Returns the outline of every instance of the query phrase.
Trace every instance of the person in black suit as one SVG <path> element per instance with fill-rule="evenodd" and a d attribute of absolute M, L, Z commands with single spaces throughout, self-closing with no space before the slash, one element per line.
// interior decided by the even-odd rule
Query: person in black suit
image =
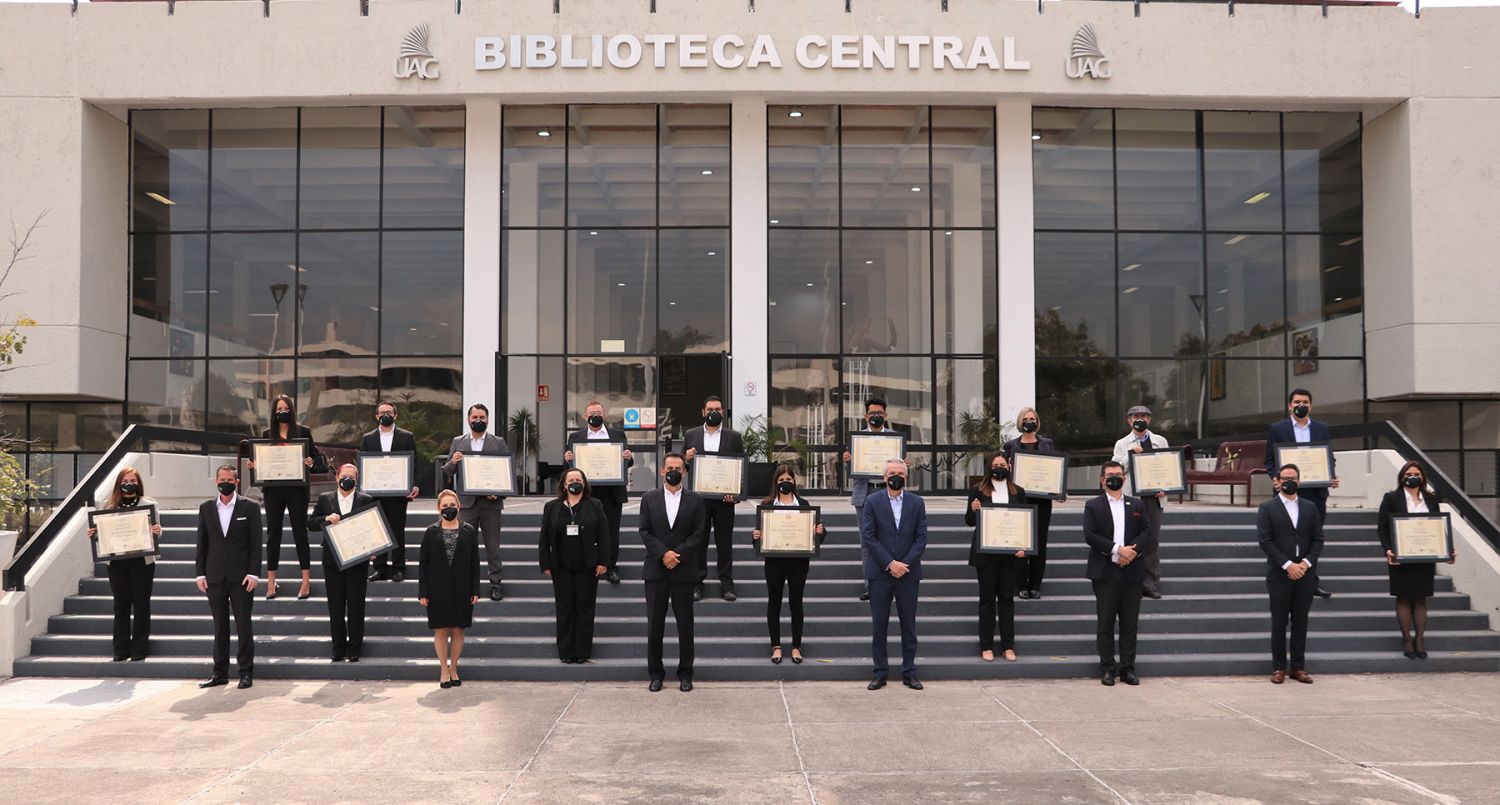
<path fill-rule="evenodd" d="M 583 471 L 573 467 L 563 474 L 558 495 L 544 506 L 539 542 L 539 563 L 541 572 L 552 580 L 557 617 L 557 643 L 560 660 L 565 664 L 586 663 L 591 658 L 598 580 L 606 571 L 603 562 L 609 546 L 608 523 L 602 504 L 589 495 L 587 476 Z"/>
<path fill-rule="evenodd" d="M 1278 493 L 1275 498 L 1260 504 L 1257 513 L 1257 529 L 1260 547 L 1267 556 L 1267 583 L 1272 619 L 1272 682 L 1281 685 L 1289 674 L 1295 681 L 1311 684 L 1313 679 L 1305 670 L 1305 653 L 1309 614 L 1317 582 L 1314 566 L 1320 556 L 1324 541 L 1322 517 L 1315 504 L 1298 496 L 1298 480 L 1301 473 L 1295 464 L 1287 464 L 1279 469 L 1275 481 Z M 1286 635 L 1289 620 L 1291 628 L 1290 673 L 1287 666 Z"/>
<path fill-rule="evenodd" d="M 460 495 L 461 516 L 464 523 L 474 527 L 483 538 L 488 567 L 489 597 L 494 601 L 502 600 L 501 524 L 504 498 L 494 495 Z M 444 471 L 456 479 L 459 466 L 466 452 L 479 455 L 511 456 L 511 451 L 506 441 L 497 435 L 486 432 L 489 424 L 489 411 L 483 403 L 475 403 L 469 407 L 467 414 L 469 433 L 454 437 L 450 449 L 450 461 L 444 465 Z"/>
<path fill-rule="evenodd" d="M 724 406 L 719 396 L 709 396 L 704 402 L 702 412 L 704 425 L 688 430 L 684 437 L 684 455 L 691 469 L 695 456 L 701 454 L 745 455 L 742 435 L 726 425 Z M 736 601 L 733 578 L 733 530 L 737 497 L 725 494 L 721 499 L 703 499 L 717 554 L 716 572 L 721 586 L 721 597 L 727 601 Z M 704 597 L 708 562 L 706 549 L 699 559 L 698 579 L 693 592 L 695 602 Z"/>
<path fill-rule="evenodd" d="M 1117 678 L 1129 685 L 1140 684 L 1135 668 L 1139 613 L 1146 575 L 1146 564 L 1141 559 L 1157 548 L 1151 541 L 1149 517 L 1141 499 L 1123 494 L 1125 467 L 1113 459 L 1101 466 L 1102 493 L 1086 502 L 1083 517 L 1084 538 L 1089 550 L 1085 577 L 1091 580 L 1096 602 L 1097 628 L 1096 640 L 1101 669 L 1101 685 L 1113 686 Z M 1115 651 L 1115 631 L 1117 622 L 1119 655 L 1117 663 Z"/>
<path fill-rule="evenodd" d="M 987 458 L 988 473 L 969 494 L 964 523 L 974 529 L 968 563 L 976 569 L 979 587 L 979 641 L 982 660 L 994 662 L 994 638 L 998 623 L 1001 640 L 1000 648 L 1006 661 L 1016 661 L 1015 643 L 1014 600 L 1018 583 L 1026 575 L 1026 552 L 1018 551 L 1013 555 L 1002 555 L 980 552 L 979 510 L 986 505 L 1009 507 L 1026 507 L 1032 505 L 1021 488 L 1011 479 L 1010 465 L 1003 451 L 996 451 Z"/>
<path fill-rule="evenodd" d="M 864 571 L 870 594 L 874 675 L 867 689 L 877 690 L 885 686 L 888 673 L 887 638 L 891 605 L 894 598 L 900 622 L 903 660 L 902 669 L 903 684 L 916 691 L 924 688 L 917 676 L 916 659 L 917 643 L 916 616 L 919 584 L 922 577 L 921 559 L 928 542 L 925 502 L 919 495 L 904 493 L 908 464 L 894 458 L 886 463 L 884 478 L 886 487 L 881 493 L 868 495 L 860 514 L 861 541 L 865 547 Z"/>
<path fill-rule="evenodd" d="M 771 662 L 779 665 L 782 661 L 782 649 L 780 637 L 780 617 L 783 589 L 787 588 L 792 630 L 791 660 L 795 664 L 800 664 L 805 660 L 801 651 L 804 618 L 803 595 L 810 565 L 810 559 L 782 556 L 768 556 L 763 559 L 768 591 L 767 621 L 772 648 Z M 789 464 L 777 465 L 773 473 L 773 490 L 760 505 L 800 508 L 810 505 L 797 492 L 795 471 Z M 827 534 L 819 513 L 815 523 L 815 540 L 817 545 L 821 545 Z M 759 528 L 752 530 L 752 540 L 758 541 L 763 537 Z"/>
<path fill-rule="evenodd" d="M 663 457 L 660 473 L 665 483 L 664 487 L 647 492 L 640 501 L 639 531 L 646 550 L 643 572 L 649 622 L 648 655 L 649 691 L 661 691 L 665 674 L 663 651 L 666 614 L 670 603 L 677 626 L 679 653 L 677 672 L 681 690 L 687 692 L 693 689 L 694 633 L 692 588 L 697 578 L 697 555 L 707 549 L 707 511 L 700 497 L 684 490 L 683 483 L 687 469 L 686 460 L 680 453 L 670 452 Z"/>
<path fill-rule="evenodd" d="M 381 580 L 404 581 L 406 569 L 405 533 L 408 503 L 419 495 L 419 489 L 414 485 L 406 497 L 380 497 L 377 501 L 391 530 L 396 546 L 390 553 L 377 555 L 371 563 L 369 580 Z M 385 400 L 376 407 L 377 428 L 364 434 L 360 446 L 360 453 L 391 453 L 416 452 L 417 447 L 414 435 L 409 431 L 396 426 L 398 411 L 394 403 Z"/>
<path fill-rule="evenodd" d="M 1328 426 L 1323 422 L 1311 419 L 1312 395 L 1308 389 L 1298 388 L 1289 393 L 1287 405 L 1290 418 L 1270 424 L 1265 453 L 1264 465 L 1268 475 L 1273 477 L 1277 475 L 1278 469 L 1275 465 L 1275 447 L 1279 444 L 1310 443 L 1329 443 L 1331 438 Z M 1314 503 L 1321 519 L 1326 520 L 1326 510 L 1329 488 L 1309 488 L 1299 490 L 1299 497 Z M 1318 597 L 1331 598 L 1333 594 L 1317 584 L 1313 593 Z M 1331 483 L 1331 488 L 1338 488 L 1340 483 L 1335 464 L 1329 468 L 1334 473 Z"/>
<path fill-rule="evenodd" d="M 368 559 L 341 571 L 333 549 L 326 538 L 320 550 L 324 575 L 332 641 L 331 662 L 359 662 L 362 649 L 369 564 Z M 321 493 L 308 520 L 309 531 L 323 532 L 326 526 L 338 523 L 343 518 L 377 505 L 376 500 L 358 489 L 358 474 L 356 465 L 344 464 L 339 469 L 336 491 Z"/>
<path fill-rule="evenodd" d="M 252 618 L 253 595 L 261 572 L 263 531 L 259 506 L 238 496 L 239 476 L 235 466 L 227 464 L 219 467 L 215 474 L 218 496 L 200 505 L 195 560 L 197 589 L 207 595 L 215 626 L 212 675 L 199 688 L 206 688 L 227 684 L 229 645 L 229 618 L 232 609 L 238 641 L 239 689 L 249 688 L 253 685 L 254 645 Z"/>
<path fill-rule="evenodd" d="M 481 561 L 479 556 L 478 535 L 473 525 L 461 521 L 460 495 L 446 488 L 438 494 L 437 505 L 441 520 L 426 529 L 419 551 L 418 601 L 427 611 L 428 627 L 434 629 L 435 652 L 440 663 L 440 687 L 445 689 L 463 684 L 456 669 L 464 643 L 464 630 L 472 625 L 474 607 L 479 598 Z"/>
<path fill-rule="evenodd" d="M 1047 547 L 1053 504 L 1051 498 L 1029 498 L 1029 503 L 1036 507 L 1037 527 L 1037 551 L 1025 560 L 1026 571 L 1018 580 L 1017 599 L 1039 600 L 1047 561 Z M 1014 467 L 1016 453 L 1021 452 L 1056 454 L 1054 440 L 1039 434 L 1040 420 L 1036 408 L 1026 407 L 1021 409 L 1017 416 L 1019 436 L 1005 443 L 1004 450 L 1007 463 Z"/>
<path fill-rule="evenodd" d="M 1438 497 L 1428 491 L 1424 465 L 1414 460 L 1405 462 L 1397 474 L 1398 487 L 1384 495 L 1379 508 L 1377 530 L 1388 566 L 1390 595 L 1396 598 L 1395 606 L 1402 639 L 1403 654 L 1410 659 L 1427 659 L 1424 638 L 1427 619 L 1427 599 L 1433 595 L 1436 562 L 1418 562 L 1402 563 L 1396 559 L 1392 520 L 1394 516 L 1409 514 L 1439 514 L 1441 510 Z M 1450 554 L 1448 561 L 1451 565 L 1456 557 Z"/>
<path fill-rule="evenodd" d="M 864 419 L 868 427 L 859 432 L 881 433 L 893 431 L 887 415 L 887 404 L 884 398 L 873 396 L 866 400 Z M 879 491 L 879 482 L 868 478 L 851 479 L 851 504 L 854 508 L 857 522 L 862 522 L 863 507 L 868 497 Z M 846 447 L 842 457 L 846 473 L 850 470 L 852 452 Z M 870 601 L 870 591 L 866 582 L 858 598 L 862 601 Z M 861 563 L 868 562 L 865 545 L 861 543 Z"/>
<path fill-rule="evenodd" d="M 618 562 L 620 541 L 620 528 L 623 506 L 628 499 L 627 486 L 623 485 L 601 487 L 590 484 L 591 495 L 602 504 L 608 521 L 609 548 L 606 565 L 607 569 L 605 579 L 612 584 L 619 584 Z M 585 427 L 569 433 L 566 439 L 567 448 L 564 453 L 564 460 L 570 465 L 575 457 L 570 447 L 579 442 L 597 440 L 627 443 L 627 436 L 623 431 L 607 427 L 602 403 L 595 400 L 587 403 L 584 412 Z M 622 453 L 628 467 L 633 466 L 633 454 L 627 447 Z"/>
<path fill-rule="evenodd" d="M 146 658 L 151 628 L 150 605 L 155 572 L 156 555 L 142 556 L 108 561 L 108 578 L 113 599 L 113 661 L 141 661 Z M 157 502 L 144 495 L 144 484 L 139 472 L 132 467 L 123 467 L 118 473 L 109 497 L 103 508 L 109 510 L 154 506 Z M 154 523 L 151 528 L 153 535 L 159 538 L 162 526 Z M 88 528 L 90 540 L 98 539 L 96 529 Z"/>

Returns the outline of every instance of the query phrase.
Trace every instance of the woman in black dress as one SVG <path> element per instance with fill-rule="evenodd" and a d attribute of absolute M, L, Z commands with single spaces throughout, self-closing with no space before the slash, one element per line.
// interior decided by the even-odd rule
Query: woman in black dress
<path fill-rule="evenodd" d="M 994 638 L 998 623 L 1001 650 L 1006 661 L 1015 661 L 1014 600 L 1019 582 L 1026 571 L 1026 553 L 1018 550 L 1013 556 L 979 552 L 979 510 L 986 504 L 1010 507 L 1024 507 L 1032 504 L 1025 496 L 1024 491 L 1011 480 L 1009 463 L 1003 451 L 990 453 L 986 463 L 987 474 L 970 492 L 965 511 L 965 524 L 974 528 L 968 564 L 975 567 L 979 585 L 979 639 L 982 659 L 990 663 L 995 659 Z"/>
<path fill-rule="evenodd" d="M 596 601 L 599 579 L 607 570 L 605 563 L 610 551 L 608 525 L 602 503 L 592 497 L 586 475 L 580 469 L 569 469 L 563 476 L 557 497 L 544 506 L 539 542 L 539 563 L 541 572 L 552 580 L 556 610 L 558 651 L 561 662 L 567 664 L 587 662 L 591 656 Z"/>
<path fill-rule="evenodd" d="M 150 603 L 155 575 L 155 556 L 110 560 L 108 564 L 108 578 L 113 600 L 113 661 L 141 661 L 146 659 L 151 627 Z M 144 495 L 143 481 L 138 471 L 131 467 L 124 467 L 119 471 L 111 493 L 103 508 L 107 510 L 156 506 L 156 501 Z M 162 526 L 153 523 L 151 532 L 159 538 Z M 96 529 L 88 528 L 90 540 L 97 538 Z"/>
<path fill-rule="evenodd" d="M 1424 637 L 1427 619 L 1427 600 L 1434 592 L 1435 562 L 1401 563 L 1395 558 L 1392 519 L 1397 514 L 1440 514 L 1439 498 L 1427 491 L 1425 469 L 1418 461 L 1407 461 L 1398 472 L 1398 487 L 1384 495 L 1379 510 L 1377 528 L 1388 566 L 1390 594 L 1396 598 L 1396 612 L 1402 636 L 1403 654 L 1410 659 L 1427 659 Z M 1449 556 L 1449 564 L 1455 557 Z"/>
<path fill-rule="evenodd" d="M 264 487 L 262 491 L 263 504 L 266 511 L 267 545 L 266 557 L 267 579 L 266 600 L 275 599 L 278 595 L 277 575 L 284 519 L 289 519 L 301 573 L 301 585 L 297 596 L 300 601 L 309 598 L 311 589 L 310 558 L 307 525 L 309 505 L 309 484 L 288 486 Z M 308 457 L 304 463 L 312 469 L 317 451 L 310 429 L 298 423 L 294 402 L 290 396 L 283 394 L 274 399 L 271 425 L 263 431 L 262 438 L 282 443 L 303 440 L 308 443 Z M 251 470 L 255 470 L 255 461 L 246 462 Z"/>
<path fill-rule="evenodd" d="M 436 500 L 441 520 L 426 529 L 420 548 L 418 601 L 426 608 L 429 629 L 433 627 L 435 651 L 440 663 L 440 687 L 445 688 L 462 685 L 456 668 L 464 643 L 464 630 L 472 624 L 474 606 L 479 598 L 480 568 L 477 532 L 473 526 L 459 522 L 460 505 L 457 493 L 444 489 Z"/>
<path fill-rule="evenodd" d="M 1036 506 L 1037 528 L 1037 552 L 1024 560 L 1025 568 L 1018 580 L 1018 598 L 1036 600 L 1041 598 L 1040 591 L 1047 561 L 1047 546 L 1053 500 L 1045 498 L 1031 498 L 1030 504 Z M 1052 439 L 1039 435 L 1040 421 L 1036 409 L 1027 406 L 1017 413 L 1017 426 L 1021 434 L 1003 445 L 1007 461 L 1013 465 L 1017 451 L 1047 454 L 1055 454 L 1056 450 Z"/>
<path fill-rule="evenodd" d="M 804 618 L 803 596 L 810 565 L 810 559 L 790 557 L 765 557 L 764 562 L 768 593 L 767 621 L 772 648 L 771 663 L 780 664 L 783 657 L 780 636 L 780 617 L 783 586 L 787 587 L 792 629 L 791 659 L 794 664 L 801 664 L 804 660 L 801 648 Z M 790 465 L 783 464 L 777 466 L 773 474 L 773 490 L 761 505 L 787 507 L 806 507 L 810 504 L 797 493 L 795 472 Z M 819 515 L 815 525 L 815 541 L 820 546 L 827 533 Z M 759 541 L 762 533 L 756 528 L 752 533 L 752 539 Z"/>

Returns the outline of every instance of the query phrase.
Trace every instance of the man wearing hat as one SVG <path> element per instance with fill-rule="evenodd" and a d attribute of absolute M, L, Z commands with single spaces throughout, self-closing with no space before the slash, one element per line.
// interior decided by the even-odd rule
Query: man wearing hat
<path fill-rule="evenodd" d="M 1168 439 L 1150 430 L 1151 410 L 1143 405 L 1135 405 L 1128 410 L 1126 419 L 1131 431 L 1116 443 L 1113 452 L 1113 460 L 1123 465 L 1128 476 L 1130 464 L 1129 454 L 1169 448 Z M 1142 500 L 1145 506 L 1151 543 L 1159 547 L 1143 556 L 1146 573 L 1143 594 L 1147 598 L 1160 599 L 1159 555 L 1160 551 L 1160 532 L 1166 493 L 1161 492 L 1153 496 L 1143 496 Z"/>

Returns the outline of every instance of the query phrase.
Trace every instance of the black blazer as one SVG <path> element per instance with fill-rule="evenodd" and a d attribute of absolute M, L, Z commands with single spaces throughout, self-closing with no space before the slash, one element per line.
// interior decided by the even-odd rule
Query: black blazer
<path fill-rule="evenodd" d="M 706 508 L 701 497 L 688 491 L 684 485 L 681 489 L 681 501 L 675 525 L 669 526 L 666 512 L 664 488 L 658 488 L 645 493 L 641 500 L 639 518 L 639 531 L 646 550 L 643 574 L 643 581 L 664 580 L 678 582 L 697 582 L 696 558 L 707 548 L 707 523 Z M 660 562 L 668 550 L 678 553 L 681 560 L 676 568 L 669 570 Z"/>
<path fill-rule="evenodd" d="M 1122 568 L 1111 559 L 1114 546 L 1114 526 L 1106 493 L 1102 493 L 1086 501 L 1083 518 L 1084 537 L 1089 549 L 1085 578 L 1098 581 L 1108 579 L 1112 573 L 1121 572 L 1127 583 L 1136 584 L 1145 583 L 1146 563 L 1140 558 L 1156 549 L 1147 522 L 1144 504 L 1138 497 L 1124 495 L 1125 512 L 1123 544 L 1134 546 L 1139 553 L 1138 558 Z"/>
<path fill-rule="evenodd" d="M 320 493 L 308 520 L 308 531 L 324 532 L 328 515 L 339 513 L 337 497 L 339 493 L 335 491 Z M 374 498 L 357 489 L 353 493 L 353 505 L 349 515 L 357 513 L 367 508 L 377 505 Z M 332 548 L 328 546 L 325 536 L 322 553 L 322 560 L 328 566 L 337 568 L 337 561 Z"/>
<path fill-rule="evenodd" d="M 1271 424 L 1269 430 L 1266 447 L 1265 468 L 1272 478 L 1276 477 L 1278 468 L 1275 467 L 1275 446 L 1279 444 L 1294 444 L 1296 440 L 1294 427 L 1291 419 L 1287 417 Z M 1329 443 L 1331 439 L 1328 426 L 1323 422 L 1309 418 L 1309 433 L 1311 441 L 1317 443 Z M 1318 492 L 1326 495 L 1327 489 L 1320 488 L 1315 490 L 1309 488 L 1308 492 Z M 1331 465 L 1329 470 L 1334 471 L 1335 467 Z"/>
<path fill-rule="evenodd" d="M 613 486 L 595 487 L 591 485 L 591 495 L 598 499 L 613 499 L 621 503 L 628 501 L 627 486 Z M 567 435 L 565 451 L 570 451 L 574 444 L 589 441 L 587 427 L 571 432 Z M 624 431 L 606 426 L 604 431 L 608 434 L 609 440 L 626 444 L 628 449 L 628 439 Z M 626 461 L 627 468 L 633 466 L 634 462 L 632 457 Z"/>
<path fill-rule="evenodd" d="M 1017 561 L 1017 557 L 997 554 L 979 553 L 979 515 L 971 508 L 973 501 L 977 500 L 989 506 L 991 498 L 976 488 L 971 490 L 964 507 L 965 524 L 974 529 L 969 554 L 969 565 L 976 567 L 988 566 Z M 1024 489 L 1009 483 L 1009 502 L 1004 506 L 1011 509 L 1035 505 L 1026 499 Z"/>
<path fill-rule="evenodd" d="M 1031 452 L 1030 448 L 1023 448 L 1019 436 L 1006 442 L 1002 448 L 1008 462 L 1013 464 L 1016 453 L 1022 451 Z M 1039 435 L 1036 445 L 1038 452 L 1057 454 L 1053 439 Z"/>
<path fill-rule="evenodd" d="M 319 452 L 310 429 L 299 423 L 291 423 L 288 429 L 289 436 L 285 441 L 278 435 L 279 427 L 275 424 L 263 430 L 261 438 L 284 443 L 301 440 L 306 441 L 308 445 L 309 456 L 314 459 L 314 466 L 309 473 L 323 472 L 327 470 L 326 463 Z"/>
<path fill-rule="evenodd" d="M 575 521 L 579 524 L 584 568 L 591 571 L 600 564 L 604 564 L 609 552 L 610 538 L 607 521 L 601 502 L 590 497 L 584 497 L 577 508 Z M 539 540 L 539 567 L 544 572 L 556 569 L 555 558 L 558 553 L 560 540 L 565 539 L 565 528 L 571 521 L 565 500 L 553 498 L 544 505 Z"/>
<path fill-rule="evenodd" d="M 1284 580 L 1288 577 L 1282 566 L 1289 561 L 1311 560 L 1313 567 L 1308 574 L 1316 580 L 1317 566 L 1324 542 L 1323 523 L 1315 503 L 1298 496 L 1298 522 L 1295 528 L 1278 495 L 1260 504 L 1257 513 L 1257 527 L 1260 547 L 1267 556 L 1267 580 Z"/>
<path fill-rule="evenodd" d="M 391 452 L 415 452 L 417 448 L 414 436 L 411 432 L 398 427 L 393 429 Z M 379 436 L 379 428 L 363 434 L 359 450 L 363 453 L 383 453 Z"/>
<path fill-rule="evenodd" d="M 1392 515 L 1408 514 L 1408 495 L 1402 487 L 1388 492 L 1383 496 L 1379 509 L 1377 525 L 1378 536 L 1383 550 L 1393 550 Z M 1421 493 L 1429 512 L 1433 514 L 1441 513 L 1439 498 L 1424 489 Z"/>
<path fill-rule="evenodd" d="M 480 566 L 477 530 L 471 524 L 461 524 L 453 564 L 449 565 L 444 548 L 441 524 L 435 523 L 426 529 L 421 543 L 418 578 L 418 598 L 462 600 L 465 605 L 468 598 L 480 595 Z"/>
<path fill-rule="evenodd" d="M 240 584 L 246 576 L 261 577 L 264 534 L 260 509 L 258 505 L 242 497 L 237 498 L 227 536 L 221 530 L 216 497 L 200 505 L 195 565 L 196 575 L 205 577 L 209 583 Z"/>
<path fill-rule="evenodd" d="M 743 439 L 741 434 L 725 425 L 720 427 L 720 442 L 719 449 L 713 454 L 738 455 L 745 455 Z M 705 430 L 703 426 L 697 426 L 685 432 L 682 448 L 684 453 L 689 449 L 696 449 L 698 453 L 708 453 L 704 447 Z"/>

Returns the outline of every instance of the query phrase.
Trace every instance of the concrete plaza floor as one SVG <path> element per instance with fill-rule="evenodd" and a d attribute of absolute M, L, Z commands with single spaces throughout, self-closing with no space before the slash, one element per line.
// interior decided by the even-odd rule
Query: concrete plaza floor
<path fill-rule="evenodd" d="M 1101 687 L 1096 681 L 935 682 L 919 693 L 894 685 L 876 693 L 848 683 L 704 683 L 687 695 L 672 688 L 651 695 L 644 684 L 469 684 L 443 691 L 433 683 L 259 682 L 249 692 L 176 681 L 17 679 L 0 683 L 0 796 L 7 802 L 317 802 L 634 802 L 905 803 L 930 802 L 1112 803 L 1500 803 L 1500 674 L 1411 674 L 1393 676 L 1320 676 L 1312 686 L 1244 678 L 1145 679 L 1140 687 Z"/>

